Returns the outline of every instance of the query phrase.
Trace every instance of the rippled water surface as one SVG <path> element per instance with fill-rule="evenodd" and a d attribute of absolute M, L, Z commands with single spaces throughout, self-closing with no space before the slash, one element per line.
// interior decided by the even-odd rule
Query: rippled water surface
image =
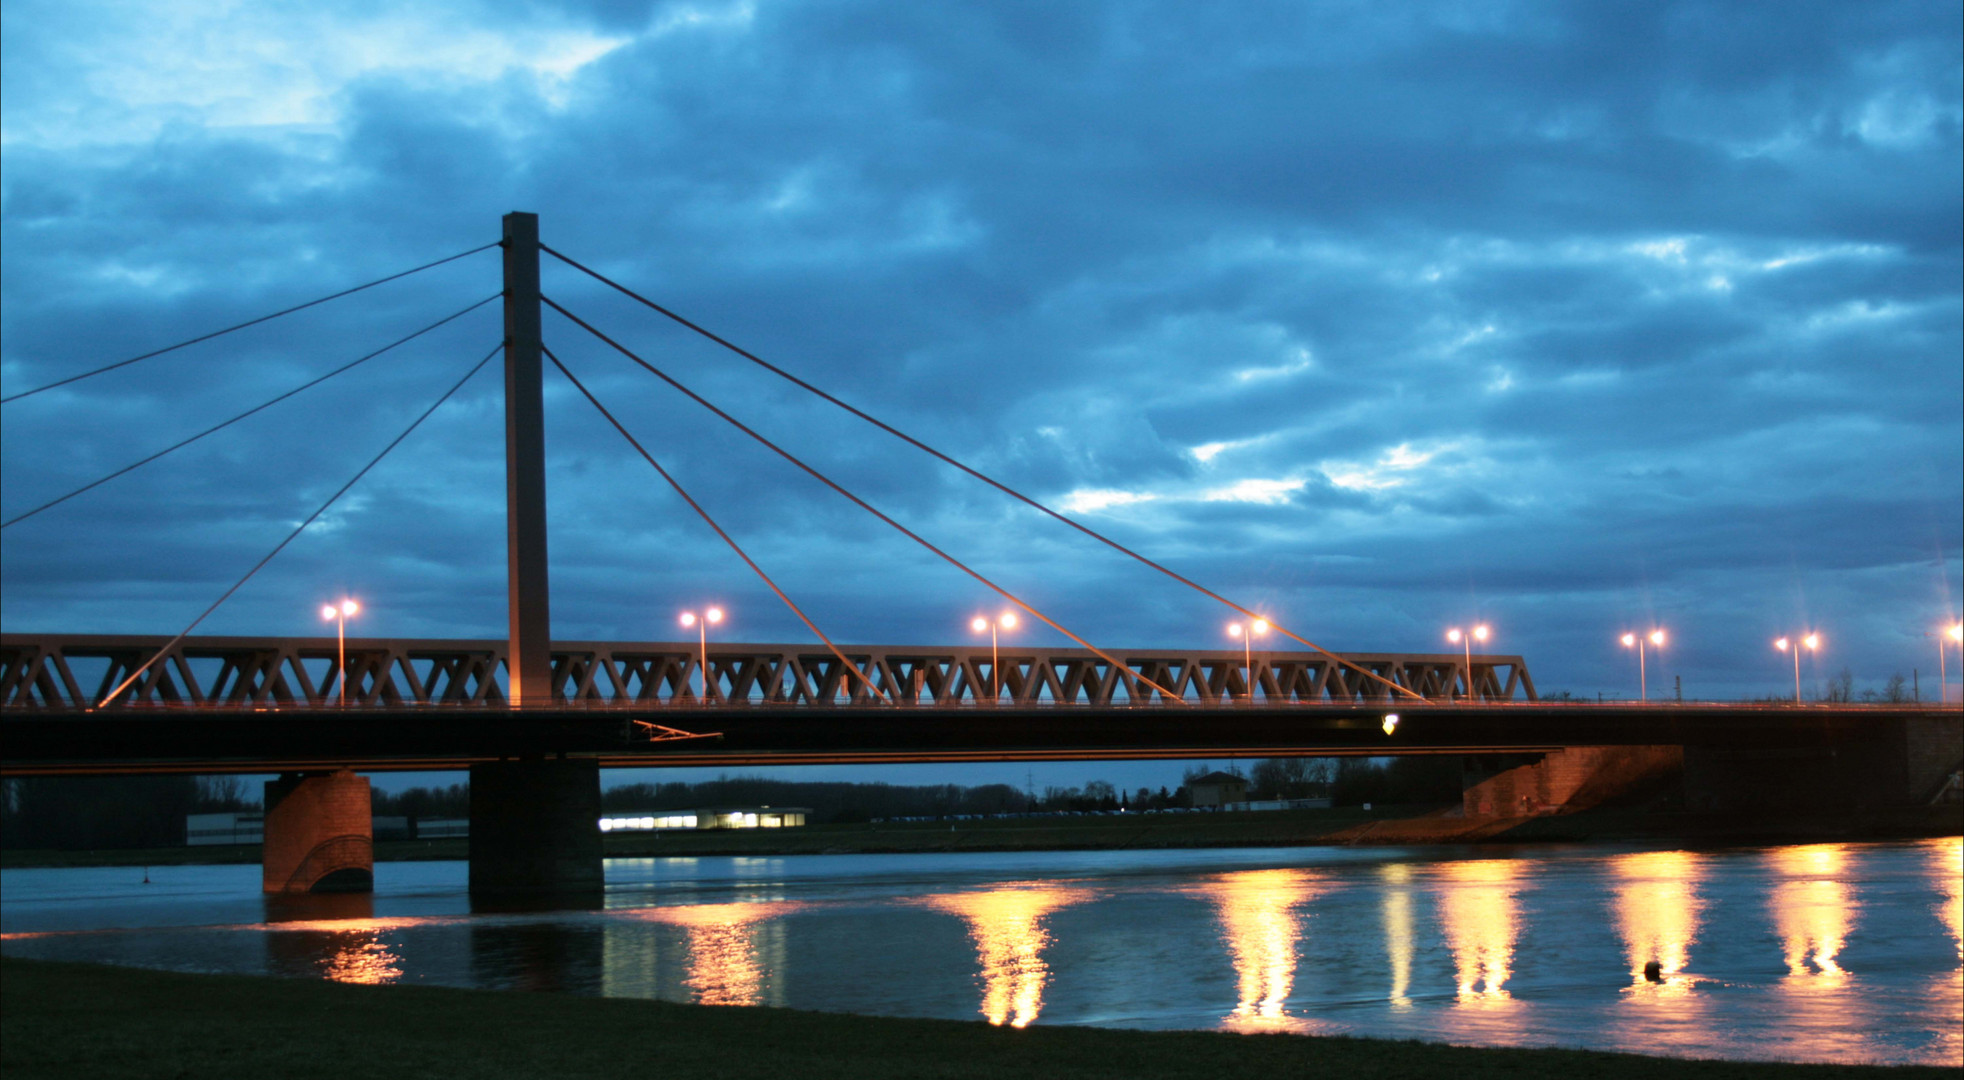
<path fill-rule="evenodd" d="M 605 903 L 585 910 L 473 911 L 463 863 L 381 863 L 373 897 L 262 898 L 258 866 L 151 868 L 74 869 L 0 871 L 0 946 L 8 955 L 169 968 L 507 989 L 549 989 L 610 996 L 1042 1024 L 1344 1033 L 1494 1045 L 1563 1045 L 1705 1057 L 1952 1064 L 1964 1062 L 1964 847 L 1955 839 L 1901 844 L 1831 844 L 1706 852 L 1609 849 L 1308 849 L 609 860 Z"/>

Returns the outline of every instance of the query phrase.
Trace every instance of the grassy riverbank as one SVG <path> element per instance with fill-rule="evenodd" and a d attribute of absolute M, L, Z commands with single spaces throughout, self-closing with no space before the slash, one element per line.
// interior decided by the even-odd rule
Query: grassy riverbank
<path fill-rule="evenodd" d="M 1819 815 L 1704 815 L 1660 812 L 1642 807 L 1607 807 L 1576 814 L 1519 819 L 1469 819 L 1455 816 L 1447 806 L 1381 806 L 1368 811 L 1355 807 L 1305 811 L 1012 818 L 954 822 L 835 824 L 780 830 L 724 830 L 607 835 L 605 853 L 613 857 L 1074 850 L 1176 849 L 1180 848 L 1623 841 L 1670 842 L 1696 846 L 1848 840 L 1907 839 L 1964 833 L 1964 809 L 1957 806 Z M 109 851 L 0 850 L 0 868 L 259 863 L 258 844 Z M 374 847 L 378 862 L 468 858 L 468 839 L 427 841 L 378 841 Z"/>
<path fill-rule="evenodd" d="M 1045 1078 L 1283 1076 L 1328 1075 L 1353 1080 L 1466 1080 L 1547 1075 L 1577 1080 L 1797 1080 L 1867 1077 L 1913 1080 L 1955 1075 L 1950 1070 L 1676 1061 L 1587 1051 L 1480 1049 L 1380 1040 L 1193 1032 L 1136 1032 L 1064 1027 L 1012 1030 L 974 1022 L 892 1019 L 757 1008 L 720 1008 L 539 993 L 350 986 L 310 980 L 184 974 L 0 959 L 0 1068 L 10 1080 L 49 1077 L 343 1078 L 522 1077 L 709 1077 L 730 1080 L 1041 1077 Z"/>

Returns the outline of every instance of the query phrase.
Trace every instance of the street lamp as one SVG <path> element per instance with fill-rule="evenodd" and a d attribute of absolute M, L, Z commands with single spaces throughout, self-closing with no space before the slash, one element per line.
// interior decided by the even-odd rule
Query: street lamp
<path fill-rule="evenodd" d="M 1252 668 L 1251 651 L 1251 640 L 1254 636 L 1266 634 L 1270 626 L 1266 619 L 1256 618 L 1245 626 L 1238 622 L 1228 624 L 1227 632 L 1230 637 L 1239 638 L 1244 643 L 1244 662 L 1246 693 L 1251 704 L 1254 696 L 1255 677 Z"/>
<path fill-rule="evenodd" d="M 695 626 L 699 631 L 699 642 L 701 666 L 702 700 L 707 705 L 710 674 L 706 652 L 706 628 L 708 624 L 720 623 L 725 615 L 720 608 L 712 606 L 706 609 L 700 618 L 693 611 L 685 611 L 680 616 L 680 622 L 683 627 Z"/>
<path fill-rule="evenodd" d="M 1449 629 L 1446 636 L 1450 642 L 1463 644 L 1465 660 L 1466 695 L 1470 700 L 1474 695 L 1474 686 L 1470 658 L 1470 647 L 1472 640 L 1486 641 L 1489 635 L 1489 627 L 1483 624 L 1473 626 L 1471 632 L 1464 632 L 1458 628 Z"/>
<path fill-rule="evenodd" d="M 1809 633 L 1792 642 L 1786 637 L 1777 638 L 1773 646 L 1780 651 L 1792 651 L 1793 657 L 1795 694 L 1794 699 L 1796 704 L 1800 704 L 1799 654 L 1803 646 L 1810 651 L 1818 651 L 1821 637 L 1816 633 Z"/>
<path fill-rule="evenodd" d="M 979 633 L 986 629 L 991 633 L 992 657 L 990 683 L 992 705 L 999 700 L 1000 692 L 999 661 L 999 633 L 1003 630 L 1014 629 L 1017 624 L 1017 618 L 1014 612 L 1006 611 L 993 621 L 979 616 L 973 619 L 971 625 L 973 631 Z"/>
<path fill-rule="evenodd" d="M 339 674 L 339 706 L 345 708 L 347 676 L 345 662 L 345 621 L 360 611 L 360 605 L 351 599 L 345 599 L 338 604 L 323 605 L 321 613 L 324 620 L 331 620 L 337 622 L 337 670 Z"/>
<path fill-rule="evenodd" d="M 1639 635 L 1632 633 L 1624 633 L 1620 640 L 1625 647 L 1635 647 L 1639 653 L 1640 669 L 1640 701 L 1647 701 L 1647 676 L 1645 658 L 1645 648 L 1646 644 L 1662 647 L 1665 642 L 1665 632 L 1658 628 L 1647 635 Z"/>

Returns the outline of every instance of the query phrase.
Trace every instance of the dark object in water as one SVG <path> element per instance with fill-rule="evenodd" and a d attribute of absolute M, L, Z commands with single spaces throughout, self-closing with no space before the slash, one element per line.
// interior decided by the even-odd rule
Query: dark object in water
<path fill-rule="evenodd" d="M 1654 960 L 1647 963 L 1643 970 L 1644 978 L 1651 982 L 1663 982 L 1661 964 Z"/>

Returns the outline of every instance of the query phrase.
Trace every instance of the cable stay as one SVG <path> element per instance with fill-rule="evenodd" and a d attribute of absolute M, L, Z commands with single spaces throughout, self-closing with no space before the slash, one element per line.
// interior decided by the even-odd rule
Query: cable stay
<path fill-rule="evenodd" d="M 163 646 L 102 699 L 96 708 L 105 707 L 131 685 L 225 602 L 378 464 L 498 353 L 505 347 L 501 341 L 377 454 L 208 607 L 181 632 Z"/>
<path fill-rule="evenodd" d="M 543 353 L 601 414 L 660 475 L 669 485 L 772 591 L 826 646 L 841 663 L 858 678 L 877 699 L 892 703 L 886 694 L 853 662 L 838 647 L 711 516 L 645 448 L 597 398 L 549 349 L 542 346 Z M 707 687 L 709 674 L 705 669 L 704 678 Z"/>
<path fill-rule="evenodd" d="M 499 246 L 499 242 L 494 242 L 297 305 L 130 358 L 71 376 L 16 394 L 0 397 L 0 404 L 9 403 L 196 344 L 406 277 Z"/>
<path fill-rule="evenodd" d="M 960 461 L 773 364 L 679 314 L 609 278 L 541 242 L 539 249 L 684 327 L 947 464 L 1136 561 L 1220 603 L 1247 618 L 1266 620 L 1272 629 L 1336 663 L 1383 684 L 1395 692 L 1423 702 L 1424 696 L 1351 662 L 1275 622 L 1273 618 L 1255 612 Z"/>
<path fill-rule="evenodd" d="M 344 365 L 286 391 L 269 400 L 139 460 L 107 474 L 51 500 L 0 523 L 0 529 L 4 529 L 187 446 L 282 401 L 354 368 L 481 307 L 502 295 L 495 293 L 480 301 Z"/>
<path fill-rule="evenodd" d="M 1114 669 L 1160 693 L 1164 700 L 1187 704 L 1185 700 L 1153 681 L 1131 670 L 1128 665 L 1074 633 L 1042 612 L 874 507 L 799 458 L 780 447 L 560 305 L 550 297 L 542 295 L 541 301 L 686 396 L 847 499 L 1013 604 L 1112 665 Z"/>

